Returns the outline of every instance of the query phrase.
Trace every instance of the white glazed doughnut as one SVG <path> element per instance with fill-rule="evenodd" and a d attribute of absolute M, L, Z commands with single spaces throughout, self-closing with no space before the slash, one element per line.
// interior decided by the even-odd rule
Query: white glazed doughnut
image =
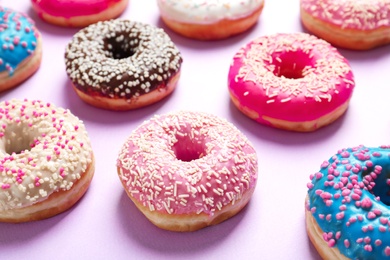
<path fill-rule="evenodd" d="M 168 27 L 174 31 L 186 37 L 202 40 L 213 40 L 226 38 L 246 31 L 256 23 L 262 11 L 264 4 L 264 0 L 245 0 L 241 1 L 223 0 L 211 0 L 207 1 L 201 0 L 158 0 L 158 4 L 160 11 L 161 17 Z"/>
<path fill-rule="evenodd" d="M 204 113 L 186 112 L 179 112 L 154 117 L 150 120 L 145 122 L 132 133 L 121 149 L 117 163 L 119 177 L 129 197 L 135 204 L 152 223 L 161 228 L 174 231 L 193 231 L 211 225 L 217 224 L 237 214 L 248 202 L 255 188 L 257 177 L 257 158 L 255 150 L 249 141 L 236 127 L 224 120 L 215 116 Z"/>
<path fill-rule="evenodd" d="M 69 111 L 41 101 L 13 100 L 0 103 L 0 221 L 7 222 L 20 222 L 36 220 L 50 217 L 60 213 L 69 208 L 79 200 L 88 188 L 94 173 L 94 162 L 92 149 L 83 123 Z"/>

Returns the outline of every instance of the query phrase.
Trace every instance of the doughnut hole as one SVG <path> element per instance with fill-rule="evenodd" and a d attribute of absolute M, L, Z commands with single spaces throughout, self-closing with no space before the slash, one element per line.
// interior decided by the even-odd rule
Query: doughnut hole
<path fill-rule="evenodd" d="M 206 155 L 206 149 L 204 140 L 200 139 L 199 137 L 195 137 L 191 138 L 190 134 L 185 134 L 184 136 L 176 134 L 176 136 L 175 136 L 177 140 L 172 147 L 177 159 L 186 162 L 188 162 L 199 159 Z"/>
<path fill-rule="evenodd" d="M 314 67 L 314 62 L 312 57 L 310 57 L 310 54 L 302 51 L 288 51 L 290 52 L 277 53 L 276 51 L 272 57 L 272 64 L 274 67 L 273 74 L 278 77 L 283 77 L 291 79 L 298 79 L 303 78 L 309 69 Z"/>
<path fill-rule="evenodd" d="M 378 175 L 378 171 L 373 168 L 370 168 L 363 172 L 362 177 L 363 175 L 363 181 L 367 190 L 375 196 L 380 198 L 380 201 L 389 206 L 390 206 L 390 165 L 386 167 L 383 167 L 382 171 Z M 377 176 L 374 179 L 373 176 Z M 372 173 L 374 172 L 375 174 Z"/>
<path fill-rule="evenodd" d="M 33 147 L 38 136 L 37 132 L 30 129 L 28 125 L 24 123 L 20 123 L 18 124 L 14 124 L 6 126 L 3 137 L 4 147 L 5 152 L 10 155 L 13 154 L 18 154 L 22 153 L 26 151 L 30 151 L 32 147 Z"/>
<path fill-rule="evenodd" d="M 130 57 L 135 54 L 136 50 L 138 46 L 138 40 L 134 39 L 131 39 L 123 34 L 118 34 L 111 38 L 105 38 L 104 41 L 104 50 L 105 52 L 107 57 L 114 59 L 124 59 Z"/>

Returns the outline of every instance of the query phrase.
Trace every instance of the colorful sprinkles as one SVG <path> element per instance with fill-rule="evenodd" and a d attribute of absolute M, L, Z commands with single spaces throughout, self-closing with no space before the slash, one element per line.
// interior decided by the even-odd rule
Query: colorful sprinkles
<path fill-rule="evenodd" d="M 55 191 L 71 189 L 75 181 L 79 179 L 92 160 L 92 149 L 83 123 L 68 110 L 56 107 L 52 104 L 34 100 L 12 100 L 0 103 L 0 209 L 0 213 L 15 208 L 26 207 L 43 200 Z"/>
<path fill-rule="evenodd" d="M 182 64 L 181 54 L 169 37 L 163 30 L 143 23 L 117 19 L 93 24 L 76 33 L 66 49 L 65 58 L 66 70 L 75 87 L 87 94 L 98 95 L 111 98 L 124 99 L 129 102 L 133 99 L 159 88 L 165 88 L 170 78 L 177 74 Z"/>
<path fill-rule="evenodd" d="M 233 204 L 241 198 L 245 192 L 255 187 L 257 178 L 257 157 L 254 148 L 243 134 L 236 128 L 225 120 L 205 113 L 185 112 L 179 112 L 154 117 L 137 128 L 130 136 L 121 149 L 117 162 L 119 177 L 131 197 L 150 210 L 171 214 L 198 214 L 203 213 L 212 215 L 230 203 Z"/>
<path fill-rule="evenodd" d="M 311 180 L 308 184 L 308 191 L 309 199 L 306 207 L 312 214 L 319 226 L 323 231 L 323 239 L 328 243 L 329 247 L 337 247 L 341 253 L 352 259 L 379 259 L 390 258 L 390 212 L 387 207 L 390 203 L 390 178 L 389 174 L 390 164 L 390 146 L 384 146 L 377 148 L 369 148 L 362 146 L 345 149 L 339 151 L 327 161 L 322 163 L 320 171 L 310 176 Z"/>
<path fill-rule="evenodd" d="M 303 9 L 308 13 L 317 18 L 338 26 L 344 29 L 372 30 L 384 27 L 390 27 L 390 0 L 362 0 L 358 1 L 354 0 L 343 0 L 345 1 L 331 0 L 321 1 L 321 5 L 317 0 L 301 0 L 301 8 Z"/>
<path fill-rule="evenodd" d="M 40 35 L 33 21 L 26 15 L 0 6 L 0 73 L 6 72 L 10 75 L 12 75 L 20 63 L 32 55 L 32 54 L 36 48 L 37 40 Z"/>

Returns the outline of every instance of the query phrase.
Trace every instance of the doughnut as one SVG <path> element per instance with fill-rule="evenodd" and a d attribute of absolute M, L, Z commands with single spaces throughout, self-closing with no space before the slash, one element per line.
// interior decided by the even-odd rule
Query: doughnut
<path fill-rule="evenodd" d="M 390 255 L 390 212 L 389 208 L 390 202 L 390 181 L 389 177 L 390 161 L 390 146 L 385 146 L 370 148 L 361 146 L 340 150 L 327 161 L 323 162 L 318 172 L 310 176 L 311 180 L 308 184 L 308 194 L 306 198 L 306 226 L 309 237 L 323 259 L 388 259 Z"/>
<path fill-rule="evenodd" d="M 8 101 L 0 102 L 0 221 L 15 223 L 39 220 L 54 216 L 72 207 L 83 195 L 89 186 L 94 173 L 94 160 L 90 142 L 85 127 L 82 122 L 68 110 L 57 107 L 52 104 L 36 100 L 20 100 L 15 99 Z"/>
<path fill-rule="evenodd" d="M 31 0 L 33 8 L 40 18 L 46 22 L 56 25 L 66 27 L 84 27 L 99 21 L 109 20 L 120 16 L 127 7 L 129 0 L 79 0 L 75 1 L 67 0 Z"/>
<path fill-rule="evenodd" d="M 225 0 L 211 0 L 207 1 L 193 0 L 157 0 L 161 18 L 168 27 L 175 32 L 186 37 L 199 40 L 215 40 L 222 39 L 245 32 L 256 24 L 264 6 L 264 0 L 245 0 L 241 1 Z"/>
<path fill-rule="evenodd" d="M 390 0 L 346 0 L 342 1 L 334 0 L 326 0 L 322 1 L 312 0 L 300 0 L 300 14 L 302 23 L 308 31 L 336 46 L 354 50 L 366 50 L 390 43 Z"/>
<path fill-rule="evenodd" d="M 314 131 L 331 123 L 338 118 L 346 111 L 355 86 L 353 73 L 347 60 L 333 47 L 325 41 L 304 33 L 293 33 L 289 34 L 277 34 L 259 37 L 242 47 L 234 56 L 228 74 L 228 88 L 232 102 L 242 113 L 259 123 L 286 130 L 305 132 Z"/>
<path fill-rule="evenodd" d="M 0 91 L 5 91 L 18 85 L 34 74 L 38 69 L 41 63 L 42 53 L 42 42 L 40 34 L 34 23 L 26 14 L 14 11 L 0 6 Z"/>
<path fill-rule="evenodd" d="M 87 103 L 97 107 L 113 110 L 126 110 L 138 108 L 155 103 L 167 96 L 175 89 L 179 78 L 182 59 L 180 52 L 164 31 L 147 24 L 125 20 L 112 20 L 93 24 L 77 32 L 67 46 L 65 54 L 66 71 L 78 96 Z"/>
<path fill-rule="evenodd" d="M 168 230 L 184 232 L 197 230 L 211 225 L 215 225 L 236 215 L 249 201 L 254 191 L 257 179 L 257 155 L 252 145 L 244 135 L 234 126 L 226 120 L 210 114 L 199 112 L 180 111 L 156 116 L 145 122 L 132 132 L 120 151 L 117 162 L 118 174 L 120 179 L 127 194 L 141 212 L 157 227 Z"/>

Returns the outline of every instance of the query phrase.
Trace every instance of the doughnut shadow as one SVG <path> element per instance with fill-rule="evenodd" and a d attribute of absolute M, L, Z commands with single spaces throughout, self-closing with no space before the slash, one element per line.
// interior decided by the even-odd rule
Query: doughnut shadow
<path fill-rule="evenodd" d="M 357 62 L 365 62 L 370 63 L 373 61 L 377 62 L 379 60 L 388 58 L 390 55 L 390 45 L 386 45 L 384 46 L 376 47 L 376 48 L 364 51 L 357 51 L 340 48 L 338 48 L 339 52 L 349 61 L 352 63 L 356 61 Z"/>
<path fill-rule="evenodd" d="M 15 244 L 21 246 L 24 241 L 28 241 L 40 236 L 47 232 L 56 225 L 62 222 L 62 220 L 66 218 L 68 214 L 72 212 L 73 208 L 77 206 L 78 201 L 73 207 L 53 217 L 42 220 L 22 223 L 15 224 L 13 223 L 0 223 L 0 245 L 1 250 L 5 250 L 8 245 L 14 248 Z"/>
<path fill-rule="evenodd" d="M 390 54 L 390 44 L 381 46 L 368 50 L 350 50 L 348 49 L 335 46 L 338 50 L 348 61 L 352 62 L 356 61 L 361 62 L 372 62 L 372 60 L 377 60 L 382 58 L 385 57 Z M 308 34 L 313 34 L 307 30 L 302 23 L 301 21 L 300 23 L 301 31 Z"/>
<path fill-rule="evenodd" d="M 245 129 L 250 132 L 253 136 L 270 141 L 277 143 L 288 145 L 299 145 L 313 143 L 321 141 L 321 142 L 329 138 L 337 132 L 342 126 L 346 116 L 350 108 L 349 107 L 342 116 L 332 123 L 315 131 L 311 132 L 297 132 L 278 129 L 273 127 L 267 126 L 260 124 L 244 115 L 236 108 L 231 101 L 229 104 L 229 111 L 232 118 L 232 123 L 236 125 L 240 129 Z"/>
<path fill-rule="evenodd" d="M 129 198 L 124 190 L 117 205 L 119 222 L 123 227 L 124 232 L 126 232 L 130 240 L 134 241 L 144 248 L 159 252 L 165 256 L 173 255 L 177 257 L 178 253 L 184 257 L 192 253 L 206 250 L 215 246 L 229 236 L 245 217 L 246 212 L 250 206 L 251 202 L 245 207 L 235 216 L 217 225 L 208 227 L 194 232 L 172 232 L 161 229 L 155 226 L 140 212 Z"/>
<path fill-rule="evenodd" d="M 223 49 L 229 46 L 239 44 L 247 41 L 246 38 L 250 38 L 251 33 L 256 31 L 257 26 L 260 22 L 260 20 L 253 26 L 246 31 L 242 33 L 235 35 L 225 39 L 215 40 L 207 40 L 205 41 L 193 39 L 182 36 L 168 28 L 159 16 L 156 21 L 155 26 L 163 29 L 170 37 L 172 41 L 180 47 L 184 47 L 199 50 L 214 50 Z"/>
<path fill-rule="evenodd" d="M 163 99 L 151 105 L 133 110 L 125 111 L 115 111 L 107 110 L 95 107 L 88 104 L 81 100 L 76 93 L 72 88 L 70 80 L 66 76 L 66 79 L 63 84 L 62 89 L 65 103 L 64 107 L 69 109 L 77 116 L 81 119 L 85 121 L 90 121 L 105 125 L 110 124 L 126 124 L 130 121 L 134 122 L 137 121 L 141 121 L 151 117 L 167 102 L 175 95 L 176 89 L 169 95 Z M 180 82 L 179 82 L 177 87 L 179 87 Z"/>

